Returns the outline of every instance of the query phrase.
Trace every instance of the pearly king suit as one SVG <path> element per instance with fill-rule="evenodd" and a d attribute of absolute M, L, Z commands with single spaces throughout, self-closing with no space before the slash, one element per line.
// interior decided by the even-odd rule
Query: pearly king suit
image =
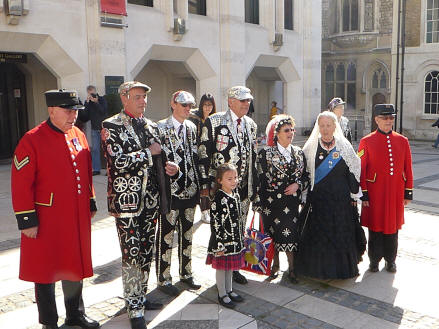
<path fill-rule="evenodd" d="M 199 163 L 197 145 L 197 127 L 190 121 L 185 119 L 183 123 L 179 123 L 171 116 L 158 122 L 158 126 L 162 148 L 165 153 L 168 160 L 178 164 L 180 170 L 175 176 L 171 178 L 171 209 L 169 214 L 159 216 L 156 244 L 156 263 L 157 281 L 159 285 L 172 284 L 172 280 L 170 272 L 171 264 L 171 259 L 174 231 L 176 228 L 178 235 L 178 247 L 179 269 L 180 279 L 188 279 L 192 277 L 191 258 L 193 227 L 195 208 L 199 200 L 200 182 L 199 171 Z M 174 122 L 182 126 L 180 131 L 176 131 Z"/>
<path fill-rule="evenodd" d="M 254 121 L 246 115 L 241 118 L 241 132 L 239 132 L 232 118 L 232 114 L 230 108 L 225 112 L 216 113 L 207 118 L 201 132 L 200 143 L 198 150 L 200 161 L 200 169 L 202 189 L 212 188 L 215 182 L 216 170 L 221 164 L 228 162 L 234 164 L 237 168 L 239 181 L 238 186 L 238 192 L 241 199 L 242 213 L 241 223 L 244 231 L 245 225 L 250 203 L 254 199 L 257 185 L 257 152 L 256 137 L 257 127 Z"/>
<path fill-rule="evenodd" d="M 158 181 L 151 154 L 148 148 L 152 143 L 159 140 L 157 126 L 149 120 L 142 117 L 137 120 L 122 110 L 120 113 L 104 121 L 101 136 L 107 162 L 108 184 L 108 212 L 116 218 L 116 223 L 122 255 L 122 276 L 124 288 L 124 296 L 130 318 L 143 316 L 145 298 L 155 236 L 155 222 L 159 214 L 160 199 Z"/>

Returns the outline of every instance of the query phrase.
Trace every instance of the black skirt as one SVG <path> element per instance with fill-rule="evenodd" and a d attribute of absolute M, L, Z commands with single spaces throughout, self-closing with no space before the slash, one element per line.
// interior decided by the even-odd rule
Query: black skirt
<path fill-rule="evenodd" d="M 323 180 L 314 186 L 313 190 L 308 196 L 308 201 L 311 208 L 300 242 L 298 254 L 295 258 L 295 267 L 298 274 L 321 279 L 343 279 L 355 277 L 359 274 L 358 265 L 360 255 L 357 248 L 356 229 L 355 215 L 350 195 L 350 174 L 347 166 L 342 159 Z"/>

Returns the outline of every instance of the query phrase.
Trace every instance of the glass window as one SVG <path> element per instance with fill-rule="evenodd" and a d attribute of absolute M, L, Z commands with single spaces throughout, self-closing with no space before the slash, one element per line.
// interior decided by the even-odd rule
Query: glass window
<path fill-rule="evenodd" d="M 334 68 L 332 64 L 329 64 L 326 69 L 325 77 L 327 82 L 330 81 L 334 81 Z"/>
<path fill-rule="evenodd" d="M 372 88 L 378 88 L 378 72 L 375 71 L 373 75 L 372 84 Z"/>
<path fill-rule="evenodd" d="M 128 3 L 131 4 L 141 5 L 146 6 L 153 7 L 153 0 L 128 0 Z"/>
<path fill-rule="evenodd" d="M 192 14 L 202 15 L 206 16 L 206 0 L 188 0 L 188 12 Z"/>
<path fill-rule="evenodd" d="M 426 114 L 439 114 L 439 71 L 434 71 L 426 75 L 425 81 L 425 90 L 424 103 L 425 101 L 424 112 Z"/>
<path fill-rule="evenodd" d="M 346 101 L 347 105 L 347 108 L 352 109 L 356 108 L 356 67 L 354 63 L 337 63 L 335 71 L 335 78 L 334 75 L 334 64 L 327 64 L 325 72 L 325 95 L 326 105 L 334 97 L 339 97 Z"/>
<path fill-rule="evenodd" d="M 354 31 L 358 30 L 358 0 L 343 0 L 342 14 L 343 30 L 344 31 Z"/>
<path fill-rule="evenodd" d="M 344 81 L 345 79 L 345 67 L 343 63 L 339 63 L 337 66 L 336 75 L 336 80 L 339 81 Z"/>
<path fill-rule="evenodd" d="M 294 6 L 293 0 L 284 0 L 284 28 L 288 30 L 293 30 L 294 25 L 293 16 L 293 4 Z"/>
<path fill-rule="evenodd" d="M 348 67 L 347 78 L 347 80 L 351 81 L 355 81 L 356 79 L 356 71 L 355 64 L 351 63 L 350 63 Z"/>
<path fill-rule="evenodd" d="M 427 26 L 426 33 L 426 42 L 429 43 L 438 43 L 439 41 L 439 0 L 428 0 L 427 2 L 426 25 Z"/>
<path fill-rule="evenodd" d="M 354 83 L 348 83 L 347 86 L 347 97 L 346 101 L 347 103 L 347 107 L 350 108 L 355 109 L 356 105 L 356 84 Z"/>
<path fill-rule="evenodd" d="M 387 81 L 385 73 L 383 72 L 381 76 L 380 83 L 380 88 L 384 88 L 383 89 L 387 88 Z"/>
<path fill-rule="evenodd" d="M 245 22 L 255 24 L 259 24 L 259 0 L 245 0 Z"/>

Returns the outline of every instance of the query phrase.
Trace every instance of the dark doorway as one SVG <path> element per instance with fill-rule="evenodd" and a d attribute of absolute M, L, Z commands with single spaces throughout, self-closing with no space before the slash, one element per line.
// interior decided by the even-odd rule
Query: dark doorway
<path fill-rule="evenodd" d="M 371 127 L 371 132 L 375 131 L 377 129 L 377 125 L 375 121 L 374 108 L 376 104 L 384 104 L 386 103 L 386 99 L 384 95 L 380 93 L 375 93 L 372 99 L 372 104 Z"/>
<path fill-rule="evenodd" d="M 20 139 L 28 129 L 28 120 L 26 100 L 25 75 L 18 69 L 17 65 L 10 63 L 2 63 L 0 66 L 0 159 L 4 159 L 12 157 L 12 155 Z"/>

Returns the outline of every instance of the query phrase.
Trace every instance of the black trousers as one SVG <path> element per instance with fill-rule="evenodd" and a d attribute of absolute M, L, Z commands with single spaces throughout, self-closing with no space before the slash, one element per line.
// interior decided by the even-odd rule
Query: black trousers
<path fill-rule="evenodd" d="M 368 254 L 371 263 L 378 264 L 383 257 L 387 262 L 391 263 L 395 262 L 396 257 L 397 253 L 398 243 L 398 231 L 393 234 L 384 234 L 381 232 L 374 232 L 369 229 Z"/>
<path fill-rule="evenodd" d="M 43 284 L 39 283 L 35 283 L 35 296 L 39 314 L 39 323 L 47 325 L 53 325 L 58 323 L 58 316 L 55 299 L 55 283 Z M 82 289 L 83 285 L 82 281 L 69 281 L 65 280 L 61 281 L 66 311 L 66 319 L 76 318 L 84 314 L 84 305 L 82 297 Z"/>

